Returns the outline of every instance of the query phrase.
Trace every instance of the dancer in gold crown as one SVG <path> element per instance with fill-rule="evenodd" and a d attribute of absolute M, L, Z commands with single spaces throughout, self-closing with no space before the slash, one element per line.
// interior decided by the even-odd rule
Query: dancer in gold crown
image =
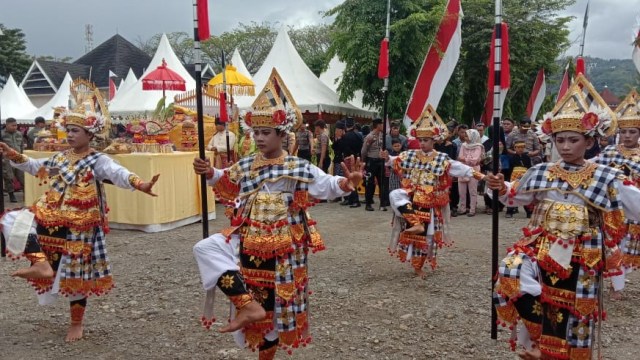
<path fill-rule="evenodd" d="M 83 322 L 87 299 L 91 295 L 104 295 L 114 287 L 110 263 L 106 250 L 105 235 L 108 231 L 106 199 L 102 183 L 108 181 L 121 188 L 138 190 L 154 196 L 152 188 L 158 178 L 157 174 L 149 183 L 144 181 L 105 155 L 90 148 L 89 144 L 94 135 L 102 129 L 104 121 L 100 114 L 65 113 L 61 121 L 67 132 L 67 141 L 71 148 L 46 159 L 32 159 L 11 149 L 5 143 L 0 143 L 1 154 L 11 161 L 11 165 L 39 178 L 43 182 L 49 184 L 49 189 L 35 204 L 32 209 L 28 209 L 6 213 L 2 219 L 3 231 L 8 240 L 8 249 L 13 257 L 26 257 L 31 263 L 31 267 L 18 270 L 12 276 L 25 278 L 36 288 L 41 305 L 53 303 L 58 293 L 69 297 L 71 323 L 65 341 L 79 340 L 83 334 Z"/>
<path fill-rule="evenodd" d="M 394 213 L 396 214 L 389 251 L 393 254 L 397 251 L 401 262 L 410 261 L 416 275 L 424 277 L 425 273 L 422 269 L 426 261 L 435 269 L 437 250 L 448 243 L 449 199 L 449 190 L 452 184 L 451 177 L 473 177 L 480 180 L 485 176 L 470 167 L 449 158 L 447 154 L 434 151 L 435 140 L 446 138 L 447 128 L 433 108 L 429 105 L 415 124 L 415 136 L 420 142 L 420 150 L 410 150 L 403 152 L 398 156 L 389 156 L 385 150 L 381 154 L 401 177 L 401 188 L 391 192 L 389 196 Z"/>
<path fill-rule="evenodd" d="M 243 120 L 253 131 L 258 153 L 244 158 L 227 169 L 212 168 L 207 160 L 194 159 L 194 168 L 197 174 L 205 174 L 220 200 L 230 206 L 227 213 L 231 220 L 231 227 L 199 242 L 193 248 L 207 295 L 203 323 L 208 329 L 213 321 L 213 297 L 217 286 L 231 301 L 237 312 L 232 314 L 229 324 L 220 329 L 221 332 L 233 332 L 237 343 L 259 351 L 259 359 L 273 359 L 278 346 L 290 352 L 295 348 L 306 345 L 310 341 L 308 311 L 309 291 L 307 267 L 308 253 L 324 249 L 323 241 L 307 211 L 316 199 L 330 199 L 348 195 L 362 179 L 361 166 L 358 162 L 353 172 L 343 166 L 345 177 L 328 175 L 306 160 L 287 154 L 282 147 L 282 140 L 295 121 L 301 121 L 301 115 L 282 81 L 274 69 L 267 85 L 254 104 L 254 111 L 245 115 Z"/>
<path fill-rule="evenodd" d="M 500 192 L 499 200 L 509 206 L 535 205 L 530 222 L 523 230 L 523 236 L 511 249 L 500 265 L 493 300 L 501 323 L 513 327 L 511 347 L 521 346 L 520 356 L 525 359 L 592 359 L 595 323 L 602 319 L 602 277 L 618 273 L 622 255 L 618 246 L 625 234 L 624 215 L 635 221 L 640 220 L 640 190 L 633 186 L 629 186 L 623 173 L 614 168 L 585 161 L 585 151 L 592 146 L 597 137 L 609 135 L 615 127 L 615 115 L 607 106 L 583 75 L 579 75 L 567 93 L 550 113 L 546 114 L 538 129 L 541 137 L 552 137 L 562 159 L 556 163 L 539 164 L 528 170 L 520 180 L 510 183 L 504 181 L 501 174 L 487 176 L 489 187 Z M 520 329 L 514 326 L 520 322 Z"/>

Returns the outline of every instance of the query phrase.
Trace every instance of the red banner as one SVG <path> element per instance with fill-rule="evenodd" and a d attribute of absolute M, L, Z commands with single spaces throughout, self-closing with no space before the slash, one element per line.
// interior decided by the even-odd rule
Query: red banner
<path fill-rule="evenodd" d="M 378 76 L 380 79 L 389 78 L 389 48 L 388 50 L 389 42 L 389 38 L 384 38 L 381 43 L 378 70 Z"/>
<path fill-rule="evenodd" d="M 197 0 L 197 9 L 198 29 L 198 33 L 199 41 L 203 41 L 207 40 L 210 36 L 209 18 L 208 11 L 208 0 Z"/>
<path fill-rule="evenodd" d="M 228 116 L 226 100 L 226 95 L 223 91 L 219 93 L 220 113 L 220 117 L 219 121 L 224 123 L 228 122 Z"/>

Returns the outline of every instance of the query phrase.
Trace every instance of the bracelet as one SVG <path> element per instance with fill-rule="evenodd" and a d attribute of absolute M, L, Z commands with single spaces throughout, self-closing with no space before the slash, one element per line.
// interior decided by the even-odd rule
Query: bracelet
<path fill-rule="evenodd" d="M 139 190 L 141 186 L 144 182 L 140 177 L 134 174 L 131 174 L 129 177 L 128 181 L 129 183 L 134 189 Z"/>

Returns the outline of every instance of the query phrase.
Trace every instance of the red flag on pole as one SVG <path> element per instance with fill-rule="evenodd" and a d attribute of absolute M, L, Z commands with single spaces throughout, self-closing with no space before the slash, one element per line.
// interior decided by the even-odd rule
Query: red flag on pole
<path fill-rule="evenodd" d="M 220 117 L 219 121 L 224 123 L 228 122 L 228 116 L 226 100 L 226 95 L 223 91 L 219 93 L 220 113 Z"/>
<path fill-rule="evenodd" d="M 208 11 L 208 0 L 197 0 L 197 9 L 198 29 L 198 33 L 199 41 L 203 41 L 207 40 L 210 36 L 209 18 Z"/>
<path fill-rule="evenodd" d="M 544 69 L 540 69 L 538 73 L 537 77 L 528 102 L 526 110 L 527 116 L 533 121 L 535 121 L 540 108 L 544 100 L 546 93 L 546 85 L 545 78 Z"/>
<path fill-rule="evenodd" d="M 501 90 L 500 88 L 501 94 L 500 98 L 503 103 L 494 105 L 493 92 L 494 94 L 495 76 L 494 66 L 495 62 L 494 53 L 496 35 L 494 30 L 491 43 L 491 49 L 489 61 L 488 94 L 485 104 L 485 109 L 482 121 L 487 126 L 491 125 L 495 106 L 499 106 L 500 112 L 499 117 L 502 117 L 503 106 L 506 95 L 510 87 L 509 47 L 508 28 L 507 24 L 503 22 L 501 26 L 502 37 L 501 41 L 502 43 L 501 58 L 500 62 L 501 66 Z"/>
<path fill-rule="evenodd" d="M 389 43 L 389 39 L 385 37 L 381 42 L 379 62 L 378 69 L 378 76 L 380 79 L 389 78 L 389 53 L 388 49 Z"/>
<path fill-rule="evenodd" d="M 563 97 L 568 90 L 569 86 L 569 76 L 568 72 L 569 68 L 569 64 L 567 64 L 560 86 L 559 91 L 556 98 L 556 104 Z"/>
<path fill-rule="evenodd" d="M 113 82 L 113 77 L 117 77 L 117 75 L 110 70 L 109 70 L 108 76 L 109 74 L 109 100 L 112 100 L 116 93 L 116 86 L 114 80 Z"/>

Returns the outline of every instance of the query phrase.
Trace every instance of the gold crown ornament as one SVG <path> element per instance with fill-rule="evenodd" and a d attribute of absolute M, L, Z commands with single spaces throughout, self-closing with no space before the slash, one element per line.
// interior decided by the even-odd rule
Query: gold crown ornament
<path fill-rule="evenodd" d="M 634 88 L 619 105 L 615 111 L 618 117 L 617 121 L 619 129 L 626 128 L 640 128 L 640 96 Z"/>
<path fill-rule="evenodd" d="M 91 133 L 94 134 L 101 132 L 105 125 L 105 121 L 101 114 L 97 114 L 92 112 L 88 112 L 84 114 L 79 113 L 75 112 L 66 112 L 62 114 L 61 119 L 60 125 L 64 128 L 70 125 L 73 125 L 81 127 Z"/>
<path fill-rule="evenodd" d="M 435 140 L 446 138 L 448 131 L 446 126 L 440 117 L 432 106 L 429 103 L 426 108 L 418 119 L 413 124 L 413 135 L 417 138 L 432 138 Z"/>
<path fill-rule="evenodd" d="M 543 140 L 547 140 L 553 134 L 565 131 L 574 131 L 591 137 L 596 136 L 612 136 L 616 129 L 617 117 L 583 74 L 579 74 L 576 78 L 567 92 L 558 102 L 552 111 L 544 115 L 542 120 L 540 120 L 537 129 L 537 134 Z"/>
<path fill-rule="evenodd" d="M 295 126 L 299 126 L 302 122 L 302 115 L 284 82 L 274 67 L 270 76 L 263 90 L 260 92 L 252 105 L 253 110 L 240 116 L 240 122 L 243 129 L 252 129 L 258 127 L 267 127 L 285 131 L 289 131 Z"/>

